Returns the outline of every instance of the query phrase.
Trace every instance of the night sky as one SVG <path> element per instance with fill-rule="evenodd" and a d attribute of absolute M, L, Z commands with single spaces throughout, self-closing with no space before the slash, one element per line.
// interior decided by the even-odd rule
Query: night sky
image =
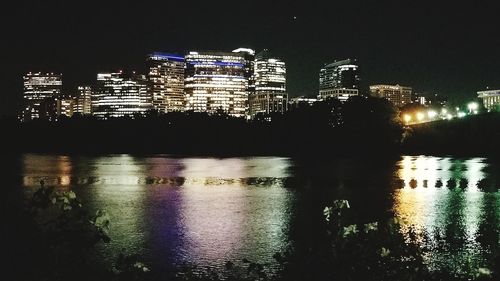
<path fill-rule="evenodd" d="M 291 97 L 301 95 L 317 95 L 318 72 L 323 63 L 346 58 L 358 58 L 363 88 L 375 83 L 396 83 L 411 86 L 416 90 L 443 94 L 453 100 L 473 99 L 477 90 L 500 87 L 500 4 L 496 1 L 411 1 L 352 0 L 315 2 L 311 1 L 136 1 L 130 4 L 125 1 L 67 1 L 18 1 L 14 4 L 3 4 L 0 20 L 2 28 L 2 92 L 0 96 L 0 115 L 16 113 L 22 94 L 22 74 L 31 71 L 63 72 L 65 92 L 74 90 L 78 84 L 93 83 L 97 72 L 124 69 L 144 71 L 145 54 L 152 51 L 181 52 L 188 50 L 230 50 L 240 47 L 249 47 L 260 50 L 266 47 L 286 60 L 288 90 Z"/>

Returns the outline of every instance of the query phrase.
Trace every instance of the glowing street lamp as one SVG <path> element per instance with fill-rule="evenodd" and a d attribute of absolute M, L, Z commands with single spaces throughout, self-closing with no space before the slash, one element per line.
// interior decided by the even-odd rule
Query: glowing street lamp
<path fill-rule="evenodd" d="M 476 102 L 472 102 L 467 105 L 467 106 L 469 110 L 469 112 L 470 114 L 474 112 L 475 114 L 477 113 L 478 105 Z"/>
<path fill-rule="evenodd" d="M 460 111 L 459 111 L 457 115 L 459 118 L 462 118 L 466 116 L 466 114 L 464 112 Z"/>
<path fill-rule="evenodd" d="M 418 121 L 422 121 L 425 117 L 424 113 L 420 112 L 418 112 L 416 116 L 417 116 L 417 119 Z"/>
<path fill-rule="evenodd" d="M 404 118 L 405 123 L 409 123 L 412 119 L 411 115 L 407 114 L 406 115 L 405 113 Z"/>
<path fill-rule="evenodd" d="M 434 119 L 437 115 L 436 111 L 430 110 L 428 112 L 428 116 L 430 119 Z"/>

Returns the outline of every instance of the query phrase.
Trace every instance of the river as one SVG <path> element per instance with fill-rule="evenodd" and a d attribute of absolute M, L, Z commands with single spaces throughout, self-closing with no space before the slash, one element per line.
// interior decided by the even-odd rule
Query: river
<path fill-rule="evenodd" d="M 322 224 L 322 210 L 336 199 L 348 199 L 357 219 L 363 222 L 382 220 L 394 215 L 402 218 L 406 225 L 431 235 L 435 242 L 442 238 L 455 244 L 450 251 L 429 257 L 432 266 L 453 268 L 466 260 L 480 266 L 491 247 L 497 246 L 500 221 L 500 193 L 496 191 L 482 191 L 477 187 L 482 178 L 500 184 L 500 170 L 498 164 L 485 158 L 462 158 L 419 156 L 403 156 L 397 159 L 380 159 L 356 157 L 316 161 L 274 157 L 209 158 L 193 157 L 177 157 L 166 155 L 139 156 L 125 155 L 83 156 L 27 154 L 21 156 L 9 176 L 16 178 L 27 196 L 38 187 L 40 180 L 61 190 L 73 190 L 84 205 L 93 210 L 106 210 L 111 217 L 110 242 L 99 249 L 99 259 L 109 263 L 121 252 L 138 254 L 153 267 L 167 268 L 183 265 L 214 268 L 222 267 L 225 261 L 239 261 L 244 258 L 263 263 L 273 263 L 273 254 L 284 251 L 288 248 L 313 241 Z M 485 241 L 479 238 L 494 234 L 496 239 Z M 451 179 L 458 187 L 451 188 L 446 184 Z"/>

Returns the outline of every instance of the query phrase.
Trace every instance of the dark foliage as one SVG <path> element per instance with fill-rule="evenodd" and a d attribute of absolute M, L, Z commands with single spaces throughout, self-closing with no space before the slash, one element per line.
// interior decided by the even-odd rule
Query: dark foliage
<path fill-rule="evenodd" d="M 342 104 L 335 99 L 317 103 L 310 107 L 300 107 L 283 114 L 275 114 L 268 116 L 259 116 L 252 121 L 231 117 L 222 112 L 210 115 L 205 113 L 185 112 L 174 112 L 161 115 L 153 112 L 145 116 L 138 116 L 105 120 L 99 120 L 89 117 L 75 116 L 71 118 L 61 118 L 56 122 L 36 121 L 20 124 L 6 123 L 4 127 L 10 137 L 6 145 L 10 149 L 26 152 L 127 153 L 161 153 L 211 155 L 289 155 L 306 156 L 318 152 L 327 154 L 393 152 L 398 150 L 403 130 L 398 120 L 398 112 L 385 100 L 376 98 L 356 97 Z"/>

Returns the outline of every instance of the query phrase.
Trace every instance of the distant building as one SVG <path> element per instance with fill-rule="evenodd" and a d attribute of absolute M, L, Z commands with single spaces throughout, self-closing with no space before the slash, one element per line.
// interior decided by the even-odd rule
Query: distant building
<path fill-rule="evenodd" d="M 221 110 L 235 117 L 245 117 L 248 98 L 247 90 L 248 86 L 248 82 L 246 70 L 247 63 L 245 58 L 245 54 L 232 52 L 213 52 L 205 51 L 203 52 L 189 52 L 185 57 L 186 66 L 185 71 L 185 84 L 186 110 L 192 110 L 196 112 L 202 112 L 215 113 Z"/>
<path fill-rule="evenodd" d="M 434 94 L 430 93 L 412 93 L 412 103 L 415 103 L 426 106 L 440 106 L 442 107 L 446 105 L 447 99 L 435 93 Z"/>
<path fill-rule="evenodd" d="M 482 99 L 485 108 L 489 111 L 500 109 L 500 90 L 488 90 L 484 91 L 481 91 L 477 92 L 478 96 L 478 98 Z"/>
<path fill-rule="evenodd" d="M 31 73 L 31 72 L 23 76 L 24 91 L 23 92 L 24 106 L 21 115 L 21 119 L 24 121 L 47 117 L 47 110 L 53 107 L 47 105 L 53 103 L 55 98 L 59 97 L 62 93 L 62 74 L 46 73 Z M 41 109 L 42 103 L 47 100 L 43 105 Z M 45 114 L 40 114 L 42 110 Z"/>
<path fill-rule="evenodd" d="M 77 89 L 77 94 L 75 98 L 76 99 L 74 108 L 74 112 L 83 115 L 90 115 L 92 112 L 92 106 L 91 102 L 92 90 L 91 86 L 79 86 Z"/>
<path fill-rule="evenodd" d="M 424 105 L 422 106 L 427 106 L 429 105 L 429 101 L 426 97 L 426 96 L 420 93 L 413 93 L 412 96 L 411 101 L 412 99 L 412 103 L 417 104 Z"/>
<path fill-rule="evenodd" d="M 371 96 L 388 99 L 393 105 L 397 107 L 401 107 L 412 102 L 412 88 L 398 85 L 373 85 L 369 87 Z"/>
<path fill-rule="evenodd" d="M 289 101 L 289 108 L 297 108 L 301 106 L 311 106 L 319 100 L 317 98 L 313 98 L 301 96 L 300 97 L 290 98 Z"/>
<path fill-rule="evenodd" d="M 247 94 L 250 95 L 254 93 L 255 93 L 255 52 L 253 49 L 245 48 L 239 48 L 232 51 L 234 53 L 239 53 L 244 55 L 245 63 L 245 71 L 244 77 L 248 80 L 247 89 Z"/>
<path fill-rule="evenodd" d="M 117 73 L 99 73 L 97 76 L 97 82 L 91 98 L 92 108 L 92 114 L 97 117 L 103 119 L 110 117 L 115 117 L 132 116 L 138 114 L 143 115 L 152 108 L 152 99 L 148 91 L 146 77 L 142 75 L 133 74 L 127 74 L 119 72 Z"/>
<path fill-rule="evenodd" d="M 57 98 L 55 97 L 48 97 L 41 101 L 39 106 L 38 107 L 38 115 L 37 119 L 48 121 L 57 121 L 58 114 L 57 105 Z"/>
<path fill-rule="evenodd" d="M 357 96 L 359 95 L 359 90 L 357 89 L 329 89 L 321 91 L 320 92 L 319 99 L 323 100 L 326 99 L 331 98 L 335 98 L 343 102 L 347 101 L 350 97 Z"/>
<path fill-rule="evenodd" d="M 57 116 L 61 116 L 61 115 L 69 117 L 72 117 L 73 115 L 76 103 L 76 99 L 72 97 L 61 97 L 56 99 L 56 106 Z"/>
<path fill-rule="evenodd" d="M 257 114 L 283 113 L 287 110 L 288 100 L 288 96 L 286 90 L 286 64 L 280 59 L 270 55 L 267 49 L 257 55 L 255 59 L 255 92 L 249 95 L 249 113 L 252 118 Z"/>
<path fill-rule="evenodd" d="M 349 97 L 359 95 L 359 84 L 360 80 L 358 72 L 358 65 L 356 59 L 348 59 L 344 60 L 338 61 L 326 65 L 320 70 L 319 77 L 319 92 L 318 99 L 337 98 L 342 102 L 346 101 Z"/>
<path fill-rule="evenodd" d="M 157 52 L 156 52 L 149 55 L 147 60 L 149 65 L 149 72 L 147 76 L 150 83 L 150 89 L 152 97 L 153 108 L 161 113 L 184 110 L 185 99 L 184 94 L 184 70 L 185 64 L 183 56 Z"/>

